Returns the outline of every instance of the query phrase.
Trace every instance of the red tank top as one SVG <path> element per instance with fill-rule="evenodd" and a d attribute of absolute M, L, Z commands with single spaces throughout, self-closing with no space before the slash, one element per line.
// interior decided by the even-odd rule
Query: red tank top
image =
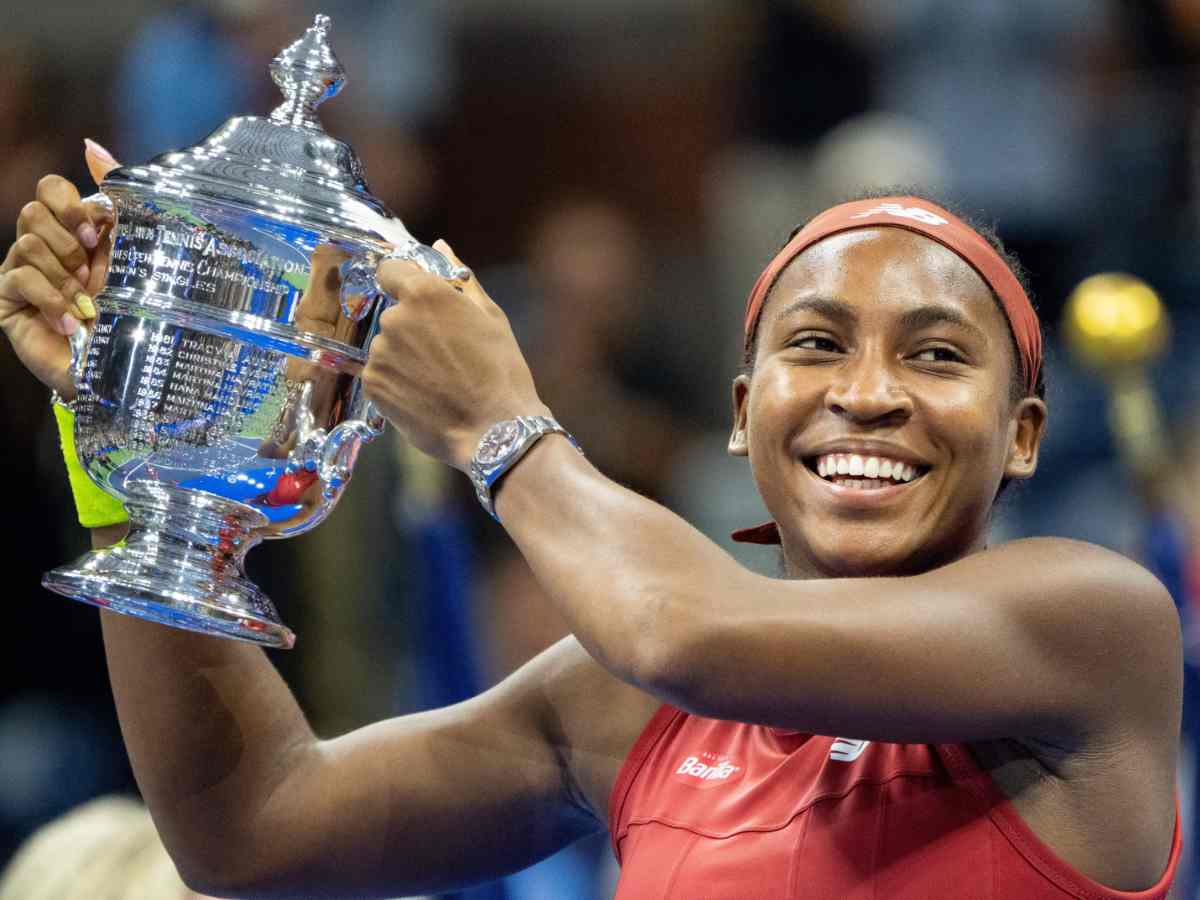
<path fill-rule="evenodd" d="M 760 726 L 695 717 L 665 705 L 652 718 L 623 764 L 611 797 L 610 824 L 614 852 L 623 869 L 614 900 L 769 900 L 780 897 L 810 900 L 928 900 L 932 898 L 1050 900 L 1160 900 L 1166 896 L 1180 857 L 1179 819 L 1166 872 L 1154 887 L 1137 893 L 1109 889 L 1076 872 L 1036 837 L 988 774 L 979 767 L 964 746 L 870 742 L 797 733 Z"/>

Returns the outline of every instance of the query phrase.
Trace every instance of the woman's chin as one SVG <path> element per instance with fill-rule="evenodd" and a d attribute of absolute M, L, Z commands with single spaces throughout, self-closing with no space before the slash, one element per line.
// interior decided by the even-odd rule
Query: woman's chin
<path fill-rule="evenodd" d="M 867 535 L 857 534 L 839 540 L 830 540 L 828 535 L 806 543 L 793 549 L 792 542 L 784 542 L 789 569 L 796 575 L 801 576 L 811 573 L 814 577 L 873 577 L 912 574 L 922 568 L 915 558 L 914 548 L 910 548 L 895 540 L 893 535 L 881 535 L 874 539 Z"/>

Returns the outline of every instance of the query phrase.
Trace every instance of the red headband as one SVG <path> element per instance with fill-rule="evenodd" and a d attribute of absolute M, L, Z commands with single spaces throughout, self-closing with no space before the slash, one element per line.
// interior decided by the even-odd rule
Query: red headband
<path fill-rule="evenodd" d="M 783 270 L 803 251 L 827 237 L 850 230 L 873 227 L 898 227 L 921 234 L 947 247 L 974 268 L 1000 300 L 1016 341 L 1027 393 L 1034 393 L 1042 362 L 1042 341 L 1039 320 L 1022 286 L 1006 263 L 984 238 L 968 225 L 943 208 L 920 198 L 908 196 L 897 196 L 849 202 L 829 209 L 812 219 L 776 256 L 758 278 L 748 298 L 745 321 L 745 346 L 749 347 L 769 291 Z M 734 541 L 776 544 L 780 541 L 776 523 L 770 522 L 763 525 L 733 532 Z"/>

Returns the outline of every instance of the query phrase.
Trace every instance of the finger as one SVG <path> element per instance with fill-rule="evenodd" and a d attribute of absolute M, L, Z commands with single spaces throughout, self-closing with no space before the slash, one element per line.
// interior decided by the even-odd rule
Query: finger
<path fill-rule="evenodd" d="M 45 205 L 56 219 L 89 251 L 94 250 L 99 242 L 99 235 L 86 206 L 82 201 L 79 192 L 71 182 L 57 175 L 47 175 L 39 181 L 35 198 Z"/>
<path fill-rule="evenodd" d="M 100 229 L 100 242 L 97 248 L 93 253 L 89 266 L 88 278 L 84 291 L 91 297 L 96 297 L 105 285 L 111 258 L 113 236 L 111 226 L 105 226 Z"/>
<path fill-rule="evenodd" d="M 50 283 L 42 272 L 30 265 L 24 265 L 6 272 L 0 279 L 0 299 L 17 306 L 27 306 L 36 310 L 50 327 L 59 333 L 69 336 L 78 328 L 78 318 L 72 314 L 69 304 L 59 291 Z"/>
<path fill-rule="evenodd" d="M 84 140 L 85 148 L 85 161 L 92 177 L 97 186 L 112 169 L 119 167 L 120 163 L 115 159 L 109 151 L 97 142 L 89 138 Z"/>
<path fill-rule="evenodd" d="M 494 303 L 484 290 L 470 268 L 458 256 L 445 239 L 437 239 L 432 246 L 448 258 L 451 262 L 471 273 L 464 282 L 455 282 L 455 286 L 464 294 L 485 305 L 494 305 Z"/>
<path fill-rule="evenodd" d="M 86 281 L 88 261 L 87 253 L 74 235 L 59 221 L 45 204 L 35 200 L 28 203 L 21 209 L 17 222 L 17 235 L 35 234 L 44 241 L 66 269 L 74 274 L 82 281 Z"/>
<path fill-rule="evenodd" d="M 393 299 L 399 302 L 409 301 L 429 290 L 435 285 L 444 287 L 447 283 L 442 279 L 427 272 L 416 263 L 410 260 L 395 258 L 386 258 L 378 265 L 376 277 L 380 287 Z"/>
<path fill-rule="evenodd" d="M 51 285 L 59 291 L 77 318 L 84 319 L 95 317 L 95 310 L 86 292 L 85 283 L 75 274 L 68 273 L 59 260 L 38 234 L 30 232 L 19 238 L 10 250 L 7 268 L 18 268 L 28 265 L 40 271 Z"/>

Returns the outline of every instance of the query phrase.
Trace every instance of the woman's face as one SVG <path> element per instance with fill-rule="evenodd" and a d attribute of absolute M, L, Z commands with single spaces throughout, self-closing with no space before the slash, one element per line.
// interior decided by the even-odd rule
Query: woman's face
<path fill-rule="evenodd" d="M 920 235 L 896 227 L 851 231 L 827 238 L 800 254 L 777 279 L 760 320 L 753 376 L 740 376 L 734 383 L 735 423 L 730 452 L 748 455 L 761 495 L 779 527 L 790 573 L 831 577 L 914 573 L 946 563 L 984 545 L 989 512 L 1002 479 L 1032 475 L 1045 417 L 1045 405 L 1033 397 L 1011 402 L 1013 363 L 1008 325 L 982 278 L 952 251 Z"/>

